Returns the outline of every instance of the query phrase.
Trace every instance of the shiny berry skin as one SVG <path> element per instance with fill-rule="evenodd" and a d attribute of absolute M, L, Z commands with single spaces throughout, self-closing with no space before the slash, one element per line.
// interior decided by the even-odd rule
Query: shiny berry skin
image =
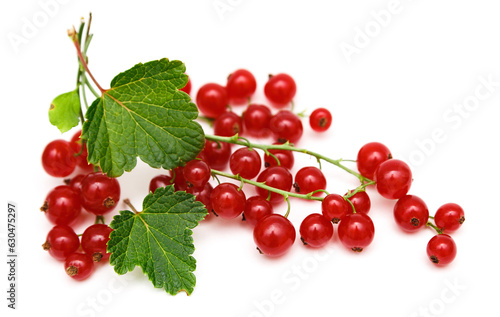
<path fill-rule="evenodd" d="M 85 210 L 96 215 L 103 215 L 113 210 L 119 202 L 120 196 L 120 186 L 116 178 L 110 178 L 104 174 L 100 173 L 90 173 L 82 180 L 81 189 L 82 205 Z"/>
<path fill-rule="evenodd" d="M 390 159 L 380 164 L 377 169 L 375 174 L 376 186 L 378 192 L 384 197 L 388 199 L 398 199 L 407 194 L 411 186 L 412 180 L 412 173 L 409 167 L 405 162 L 395 159 Z"/>
<path fill-rule="evenodd" d="M 375 171 L 380 164 L 385 161 L 392 158 L 392 155 L 389 149 L 383 144 L 376 142 L 372 142 L 364 145 L 358 152 L 356 161 L 358 170 L 362 176 L 373 180 Z"/>
<path fill-rule="evenodd" d="M 323 200 L 321 204 L 322 214 L 333 223 L 339 223 L 342 218 L 347 214 L 352 212 L 352 208 L 349 203 L 345 200 L 343 196 L 336 194 L 328 194 Z"/>
<path fill-rule="evenodd" d="M 417 196 L 413 195 L 405 195 L 397 201 L 394 207 L 394 218 L 398 226 L 403 230 L 407 232 L 414 232 L 421 228 L 425 226 L 429 218 L 429 212 L 427 206 L 423 200 Z"/>
<path fill-rule="evenodd" d="M 355 252 L 362 252 L 373 240 L 375 231 L 373 222 L 367 214 L 359 213 L 351 213 L 353 214 L 348 214 L 342 218 L 338 226 L 338 236 L 343 245 Z"/>
<path fill-rule="evenodd" d="M 92 164 L 89 164 L 87 160 L 88 154 L 86 145 L 81 138 L 81 130 L 74 134 L 70 142 L 70 144 L 73 150 L 77 164 L 77 166 L 81 168 L 83 171 L 87 172 L 91 172 L 94 170 Z M 83 151 L 82 148 L 82 143 L 83 145 Z"/>
<path fill-rule="evenodd" d="M 107 243 L 109 240 L 110 233 L 114 230 L 107 225 L 103 224 L 95 224 L 88 227 L 83 233 L 81 239 L 81 245 L 86 254 L 91 255 L 94 262 L 108 261 L 110 254 L 111 253 L 107 253 Z"/>
<path fill-rule="evenodd" d="M 258 221 L 264 217 L 273 213 L 273 208 L 270 202 L 264 198 L 260 196 L 253 196 L 246 199 L 243 215 L 246 222 L 254 226 Z"/>
<path fill-rule="evenodd" d="M 238 69 L 229 75 L 226 86 L 228 96 L 230 103 L 235 104 L 246 104 L 255 91 L 257 86 L 256 80 L 252 73 L 247 70 L 243 69 Z"/>
<path fill-rule="evenodd" d="M 233 112 L 228 111 L 221 114 L 216 118 L 213 124 L 214 134 L 220 136 L 226 136 L 230 137 L 236 134 L 243 134 L 243 124 L 240 116 L 239 116 Z"/>
<path fill-rule="evenodd" d="M 292 223 L 286 218 L 278 214 L 271 214 L 258 221 L 254 228 L 253 235 L 258 250 L 263 254 L 273 257 L 277 257 L 283 255 L 290 249 L 294 242 L 296 237 L 296 232 Z"/>
<path fill-rule="evenodd" d="M 331 239 L 334 231 L 332 222 L 326 218 L 322 214 L 314 213 L 307 216 L 302 222 L 299 230 L 301 237 L 302 242 L 306 245 L 316 248 L 322 247 L 328 243 Z"/>
<path fill-rule="evenodd" d="M 245 204 L 246 198 L 244 192 L 238 188 L 235 184 L 229 183 L 221 183 L 213 189 L 210 196 L 210 200 L 212 207 L 213 212 L 218 216 L 225 219 L 232 219 L 238 217 L 243 212 Z"/>
<path fill-rule="evenodd" d="M 242 147 L 235 151 L 230 157 L 229 164 L 231 172 L 235 175 L 239 175 L 244 178 L 248 179 L 252 179 L 258 175 L 261 169 L 262 161 L 258 152 L 254 149 L 250 149 L 246 147 Z"/>
<path fill-rule="evenodd" d="M 82 174 L 78 174 L 80 175 L 77 175 L 68 180 L 68 183 L 65 179 L 65 183 L 66 183 L 71 187 L 78 191 L 79 193 L 81 190 L 81 183 L 83 179 L 84 179 L 86 175 Z"/>
<path fill-rule="evenodd" d="M 250 104 L 247 108 L 242 115 L 242 119 L 246 134 L 255 137 L 260 138 L 269 136 L 271 133 L 269 126 L 272 115 L 271 110 L 267 106 L 263 105 L 255 104 Z"/>
<path fill-rule="evenodd" d="M 150 192 L 154 193 L 157 188 L 164 187 L 168 186 L 173 184 L 171 176 L 163 174 L 154 177 L 150 180 L 149 189 Z"/>
<path fill-rule="evenodd" d="M 94 270 L 94 262 L 91 256 L 87 254 L 83 253 L 73 253 L 66 258 L 64 265 L 65 270 L 68 275 L 72 278 L 79 281 L 83 280 L 87 278 L 91 275 Z"/>
<path fill-rule="evenodd" d="M 81 212 L 82 205 L 79 191 L 68 185 L 60 185 L 51 190 L 47 196 L 43 205 L 40 210 L 44 212 L 51 223 L 58 225 L 70 225 L 77 219 Z"/>
<path fill-rule="evenodd" d="M 292 186 L 293 178 L 290 172 L 286 168 L 277 166 L 264 169 L 260 174 L 257 179 L 258 182 L 265 182 L 266 185 L 279 189 L 286 191 L 290 191 Z M 271 192 L 269 201 L 273 204 L 284 202 L 284 199 L 282 195 L 277 193 Z M 263 188 L 257 187 L 256 189 L 259 196 L 267 199 L 269 195 L 269 191 Z"/>
<path fill-rule="evenodd" d="M 180 89 L 182 91 L 188 94 L 189 95 L 191 91 L 192 85 L 189 75 L 188 77 L 188 81 L 184 87 Z"/>
<path fill-rule="evenodd" d="M 215 83 L 207 83 L 200 88 L 197 93 L 196 100 L 197 105 L 200 112 L 206 116 L 210 118 L 216 118 L 220 115 L 226 111 L 228 103 L 228 98 L 227 93 L 225 87 Z"/>
<path fill-rule="evenodd" d="M 453 203 L 448 203 L 441 206 L 437 211 L 435 215 L 434 220 L 436 225 L 441 231 L 446 233 L 455 231 L 455 230 L 459 229 L 465 220 L 464 214 L 464 210 L 457 204 Z"/>
<path fill-rule="evenodd" d="M 457 252 L 457 248 L 455 243 L 451 236 L 447 234 L 438 234 L 431 238 L 427 245 L 427 254 L 431 262 L 438 266 L 444 266 L 452 262 L 456 256 Z"/>
<path fill-rule="evenodd" d="M 211 174 L 210 168 L 207 163 L 201 160 L 195 159 L 190 161 L 184 166 L 183 170 L 183 174 L 184 178 L 188 185 L 188 187 L 202 187 L 209 181 Z"/>
<path fill-rule="evenodd" d="M 51 229 L 47 235 L 45 243 L 42 246 L 44 250 L 48 251 L 51 256 L 56 259 L 60 261 L 64 261 L 69 255 L 77 251 L 80 246 L 80 242 L 79 238 L 72 228 L 68 226 L 64 225 L 56 225 Z"/>
<path fill-rule="evenodd" d="M 271 102 L 275 107 L 280 108 L 284 107 L 291 102 L 294 97 L 296 93 L 296 84 L 292 77 L 287 74 L 282 73 L 275 75 L 270 75 L 269 79 L 265 85 L 264 90 L 265 95 Z"/>
<path fill-rule="evenodd" d="M 175 191 L 185 191 L 188 187 L 188 185 L 184 177 L 183 170 L 184 166 L 179 166 L 172 170 L 172 174 L 171 174 L 173 178 L 174 186 Z"/>
<path fill-rule="evenodd" d="M 275 156 L 275 157 L 265 154 L 264 158 L 265 166 L 266 167 L 278 166 L 278 162 L 276 158 L 278 159 L 280 164 L 279 166 L 286 168 L 290 170 L 293 168 L 294 162 L 294 155 L 292 151 L 279 149 L 270 149 L 269 152 Z M 272 143 L 275 144 L 281 144 L 279 143 Z"/>
<path fill-rule="evenodd" d="M 270 129 L 274 138 L 279 142 L 284 144 L 287 140 L 291 143 L 295 143 L 299 141 L 302 136 L 303 132 L 303 126 L 301 120 L 297 115 L 290 111 L 282 110 L 273 116 L 270 121 Z"/>
<path fill-rule="evenodd" d="M 348 199 L 350 200 L 354 207 L 354 211 L 357 213 L 365 213 L 365 214 L 369 212 L 371 207 L 371 201 L 366 191 L 360 191 L 355 194 L 349 198 Z M 352 213 L 352 206 L 350 206 L 350 209 Z M 348 202 L 347 203 L 350 205 Z"/>
<path fill-rule="evenodd" d="M 327 185 L 326 179 L 322 171 L 318 168 L 311 166 L 301 168 L 296 174 L 295 177 L 295 181 L 293 185 L 294 188 L 297 193 L 306 194 L 310 193 L 314 191 L 322 189 L 325 190 Z M 312 195 L 315 196 L 321 196 L 323 192 L 318 192 Z"/>
<path fill-rule="evenodd" d="M 223 170 L 227 167 L 231 154 L 231 144 L 224 142 L 217 142 L 209 140 L 206 140 L 204 149 L 203 151 L 205 155 L 207 162 L 211 168 L 219 170 Z"/>
<path fill-rule="evenodd" d="M 212 217 L 212 212 L 211 214 L 212 207 L 210 199 L 211 192 L 213 191 L 213 187 L 208 181 L 202 188 L 194 187 L 190 187 L 186 189 L 186 193 L 187 192 L 194 195 L 196 200 L 204 204 L 204 205 L 208 212 L 207 216 L 205 216 L 204 220 L 206 220 Z"/>
<path fill-rule="evenodd" d="M 328 130 L 331 125 L 332 121 L 332 116 L 329 110 L 325 108 L 318 108 L 313 111 L 309 117 L 309 122 L 312 129 L 317 132 L 323 132 L 327 130 Z"/>
<path fill-rule="evenodd" d="M 75 169 L 77 161 L 74 155 L 75 154 L 70 143 L 64 140 L 55 140 L 49 143 L 48 143 L 43 152 L 41 157 L 43 169 L 50 175 L 54 177 L 65 177 L 71 174 Z"/>

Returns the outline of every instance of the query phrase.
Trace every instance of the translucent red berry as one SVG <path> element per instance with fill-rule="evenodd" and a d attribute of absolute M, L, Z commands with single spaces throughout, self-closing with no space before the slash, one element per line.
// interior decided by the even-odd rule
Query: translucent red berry
<path fill-rule="evenodd" d="M 80 245 L 80 242 L 79 238 L 72 228 L 66 225 L 56 225 L 51 229 L 47 235 L 45 243 L 42 246 L 44 250 L 48 251 L 51 256 L 56 259 L 62 261 L 66 259 L 69 255 L 77 251 Z"/>
<path fill-rule="evenodd" d="M 244 192 L 240 189 L 235 184 L 229 183 L 221 183 L 213 189 L 210 195 L 210 200 L 212 207 L 213 212 L 218 216 L 225 219 L 232 219 L 238 217 L 243 212 L 245 204 L 246 198 Z"/>
<path fill-rule="evenodd" d="M 297 193 L 306 194 L 310 193 L 317 190 L 325 190 L 327 183 L 326 179 L 323 173 L 319 168 L 312 166 L 302 167 L 296 174 L 295 177 L 295 181 L 293 185 L 294 188 Z M 317 192 L 312 196 L 321 196 L 323 192 Z"/>
<path fill-rule="evenodd" d="M 359 213 L 351 213 L 353 214 L 348 214 L 341 219 L 338 228 L 338 236 L 343 245 L 355 252 L 362 252 L 373 241 L 375 230 L 374 225 L 371 219 L 367 214 Z"/>
<path fill-rule="evenodd" d="M 81 189 L 82 205 L 85 210 L 96 215 L 102 215 L 111 211 L 115 208 L 119 201 L 120 197 L 120 186 L 116 178 L 111 178 L 101 173 L 90 173 L 82 180 Z"/>
<path fill-rule="evenodd" d="M 435 223 L 438 228 L 443 232 L 452 232 L 460 228 L 465 220 L 464 214 L 464 210 L 457 204 L 453 203 L 448 203 L 441 206 L 437 211 L 434 218 Z"/>
<path fill-rule="evenodd" d="M 66 258 L 64 265 L 65 270 L 68 276 L 76 280 L 83 280 L 87 278 L 91 275 L 94 270 L 94 262 L 91 256 L 87 254 L 83 253 L 73 253 Z"/>
<path fill-rule="evenodd" d="M 378 192 L 384 197 L 388 199 L 398 199 L 407 194 L 411 186 L 412 180 L 412 174 L 409 166 L 405 162 L 395 159 L 390 159 L 380 164 L 377 169 L 375 174 L 376 186 Z"/>
<path fill-rule="evenodd" d="M 271 214 L 258 221 L 254 228 L 253 235 L 258 250 L 263 254 L 275 257 L 283 255 L 290 249 L 294 242 L 296 237 L 296 232 L 292 223 L 286 218 L 278 214 Z"/>
<path fill-rule="evenodd" d="M 206 116 L 210 118 L 216 118 L 220 115 L 226 111 L 228 103 L 228 98 L 226 88 L 218 84 L 214 83 L 209 83 L 202 86 L 197 92 L 196 101 L 199 111 Z"/>
<path fill-rule="evenodd" d="M 102 224 L 95 224 L 90 226 L 83 232 L 81 240 L 81 245 L 85 253 L 91 255 L 94 262 L 99 262 L 108 260 L 110 255 L 107 251 L 107 243 L 109 240 L 110 233 L 113 231 L 108 225 Z"/>
<path fill-rule="evenodd" d="M 328 194 L 323 200 L 321 204 L 322 210 L 322 214 L 328 219 L 334 223 L 338 223 L 346 214 L 352 212 L 352 208 L 349 203 L 345 200 L 343 196 L 336 194 Z"/>
<path fill-rule="evenodd" d="M 309 117 L 309 122 L 312 129 L 317 132 L 323 132 L 327 130 L 328 130 L 331 125 L 332 121 L 332 116 L 329 110 L 325 108 L 318 108 L 313 111 Z"/>
<path fill-rule="evenodd" d="M 269 79 L 265 85 L 264 90 L 265 95 L 271 102 L 274 106 L 280 108 L 285 106 L 291 102 L 294 97 L 296 93 L 296 84 L 293 78 L 287 74 L 282 73 L 275 75 L 270 75 Z"/>
<path fill-rule="evenodd" d="M 244 104 L 248 103 L 249 98 L 254 94 L 257 85 L 256 80 L 252 73 L 245 69 L 238 69 L 229 75 L 226 86 L 228 96 L 230 103 L 235 104 Z"/>
<path fill-rule="evenodd" d="M 429 212 L 427 206 L 423 200 L 417 196 L 413 195 L 405 195 L 398 200 L 394 206 L 394 218 L 399 227 L 403 230 L 407 232 L 413 232 L 418 230 L 426 225 L 429 218 Z"/>
<path fill-rule="evenodd" d="M 230 158 L 229 164 L 231 171 L 234 175 L 239 175 L 244 178 L 248 179 L 252 179 L 258 175 L 261 169 L 262 163 L 259 153 L 254 149 L 250 149 L 246 147 L 242 147 L 233 153 Z"/>
<path fill-rule="evenodd" d="M 43 152 L 41 160 L 44 170 L 50 175 L 56 177 L 65 177 L 69 175 L 73 172 L 75 168 L 77 163 L 76 159 L 74 155 L 75 154 L 70 143 L 64 140 L 55 140 L 47 144 Z"/>
<path fill-rule="evenodd" d="M 457 252 L 457 248 L 455 243 L 451 236 L 447 234 L 438 234 L 431 238 L 427 245 L 427 254 L 431 262 L 438 266 L 442 266 L 446 265 L 450 263 L 455 259 Z"/>
<path fill-rule="evenodd" d="M 80 196 L 80 192 L 76 189 L 68 185 L 60 185 L 51 190 L 47 196 L 43 205 L 40 209 L 44 212 L 50 222 L 59 225 L 71 225 L 77 218 L 80 215 L 82 206 Z"/>
<path fill-rule="evenodd" d="M 256 181 L 265 183 L 265 185 L 286 191 L 290 191 L 292 186 L 293 178 L 291 174 L 288 169 L 280 166 L 275 166 L 263 170 L 258 177 Z M 259 195 L 264 198 L 270 197 L 269 201 L 274 204 L 277 203 L 284 202 L 284 198 L 281 194 L 273 192 L 270 193 L 270 191 L 260 187 L 257 187 L 256 190 Z"/>
<path fill-rule="evenodd" d="M 331 239 L 334 231 L 332 222 L 321 214 L 314 213 L 307 216 L 302 222 L 299 230 L 301 237 L 302 242 L 306 245 L 317 248 L 322 247 L 328 243 Z"/>
<path fill-rule="evenodd" d="M 373 180 L 375 171 L 380 164 L 385 161 L 392 158 L 392 155 L 390 151 L 384 144 L 376 142 L 372 142 L 364 145 L 358 152 L 356 161 L 358 170 L 362 176 Z"/>

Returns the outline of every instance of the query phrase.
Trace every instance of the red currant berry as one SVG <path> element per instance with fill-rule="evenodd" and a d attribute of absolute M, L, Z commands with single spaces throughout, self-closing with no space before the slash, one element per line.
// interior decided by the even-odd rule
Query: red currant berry
<path fill-rule="evenodd" d="M 343 196 L 336 194 L 329 194 L 323 199 L 322 204 L 322 213 L 326 218 L 330 220 L 334 223 L 339 223 L 342 218 L 348 213 L 352 212 L 352 208 L 349 203 L 345 200 Z"/>
<path fill-rule="evenodd" d="M 209 140 L 206 140 L 205 146 L 203 151 L 205 155 L 207 162 L 211 168 L 219 170 L 223 170 L 227 167 L 231 154 L 231 147 L 229 143 L 223 142 L 217 142 Z"/>
<path fill-rule="evenodd" d="M 371 201 L 366 191 L 361 191 L 359 192 L 358 192 L 354 195 L 349 198 L 348 198 L 351 202 L 354 207 L 354 211 L 357 213 L 365 213 L 365 214 L 369 212 L 371 207 Z M 349 208 L 352 212 L 352 206 L 350 206 L 351 208 Z"/>
<path fill-rule="evenodd" d="M 81 130 L 74 134 L 71 140 L 70 144 L 75 154 L 76 164 L 82 169 L 87 172 L 92 172 L 93 170 L 93 165 L 88 163 L 87 156 L 88 158 L 88 154 L 86 145 L 81 138 Z M 82 143 L 83 145 L 83 150 L 82 147 Z"/>
<path fill-rule="evenodd" d="M 84 179 L 86 175 L 82 174 L 80 174 L 73 177 L 66 182 L 66 183 L 71 187 L 78 191 L 76 192 L 81 192 L 81 183 L 83 179 Z"/>
<path fill-rule="evenodd" d="M 264 217 L 273 213 L 273 208 L 270 202 L 264 198 L 260 196 L 252 196 L 247 199 L 245 203 L 244 211 L 243 215 L 246 222 L 252 225 L 254 225 Z"/>
<path fill-rule="evenodd" d="M 92 258 L 90 255 L 83 253 L 73 253 L 66 258 L 64 266 L 66 273 L 71 277 L 76 280 L 83 280 L 89 277 L 92 273 L 94 269 L 94 263 Z"/>
<path fill-rule="evenodd" d="M 443 266 L 448 264 L 452 262 L 456 256 L 457 252 L 457 248 L 455 243 L 451 236 L 447 234 L 438 234 L 431 238 L 427 245 L 427 254 L 432 263 L 436 264 L 438 266 Z"/>
<path fill-rule="evenodd" d="M 184 191 L 188 188 L 187 183 L 184 177 L 183 170 L 184 166 L 179 166 L 172 170 L 172 174 L 174 185 L 174 187 L 175 191 Z"/>
<path fill-rule="evenodd" d="M 270 123 L 270 129 L 272 133 L 274 138 L 280 143 L 285 143 L 287 140 L 291 143 L 295 143 L 299 141 L 303 133 L 303 126 L 300 118 L 294 113 L 289 111 L 284 110 L 279 112 L 271 118 Z"/>
<path fill-rule="evenodd" d="M 243 113 L 242 118 L 245 129 L 245 133 L 251 136 L 261 138 L 269 136 L 271 133 L 269 126 L 272 115 L 271 111 L 266 105 L 250 104 L 247 108 Z"/>
<path fill-rule="evenodd" d="M 275 149 L 267 150 L 273 155 L 267 155 L 266 153 L 264 157 L 265 167 L 280 166 L 288 169 L 291 170 L 294 164 L 294 156 L 293 152 L 289 150 Z M 275 144 L 281 144 L 279 143 L 272 143 Z M 279 164 L 278 166 L 278 162 L 279 160 Z"/>
<path fill-rule="evenodd" d="M 275 107 L 280 108 L 284 107 L 291 102 L 296 93 L 296 84 L 292 77 L 286 74 L 281 73 L 276 75 L 270 75 L 269 79 L 265 85 L 264 90 L 265 95 L 272 103 Z"/>
<path fill-rule="evenodd" d="M 42 165 L 45 171 L 50 175 L 56 177 L 65 177 L 71 174 L 74 170 L 76 166 L 76 159 L 72 148 L 70 143 L 64 140 L 55 140 L 47 144 L 42 154 Z"/>
<path fill-rule="evenodd" d="M 188 94 L 189 95 L 191 91 L 192 85 L 189 75 L 188 77 L 188 81 L 184 87 L 180 89 L 182 91 Z"/>
<path fill-rule="evenodd" d="M 221 183 L 213 189 L 210 198 L 211 203 L 213 212 L 218 216 L 225 219 L 230 219 L 235 218 L 243 212 L 245 204 L 246 198 L 244 192 L 240 189 L 235 184 L 229 183 Z"/>
<path fill-rule="evenodd" d="M 254 93 L 256 89 L 257 85 L 256 80 L 252 73 L 247 70 L 243 69 L 238 69 L 228 76 L 226 87 L 229 100 L 232 104 L 243 104 L 247 103 L 249 99 Z"/>
<path fill-rule="evenodd" d="M 254 228 L 253 235 L 258 250 L 263 254 L 275 257 L 283 255 L 290 249 L 294 242 L 296 237 L 296 232 L 294 227 L 288 219 L 278 214 L 271 214 L 258 221 Z"/>
<path fill-rule="evenodd" d="M 66 259 L 69 255 L 77 251 L 80 245 L 80 241 L 77 235 L 71 227 L 64 225 L 56 225 L 51 229 L 47 235 L 45 243 L 42 246 L 44 250 L 48 251 L 51 256 L 56 259 L 62 261 Z"/>
<path fill-rule="evenodd" d="M 241 118 L 233 112 L 224 112 L 216 118 L 213 125 L 214 129 L 214 134 L 221 136 L 232 136 L 236 134 L 243 134 L 243 126 Z"/>
<path fill-rule="evenodd" d="M 322 247 L 328 243 L 331 239 L 334 231 L 332 222 L 326 218 L 322 214 L 314 213 L 307 216 L 302 222 L 299 230 L 301 237 L 302 242 L 306 245 L 317 248 Z"/>
<path fill-rule="evenodd" d="M 423 227 L 425 227 L 429 217 L 429 212 L 427 206 L 424 201 L 420 198 L 414 195 L 405 195 L 397 201 L 397 202 L 394 206 L 394 218 L 399 227 L 403 230 L 407 232 L 414 232 Z"/>
<path fill-rule="evenodd" d="M 109 240 L 110 233 L 114 230 L 107 225 L 103 224 L 95 224 L 90 226 L 83 232 L 81 240 L 81 245 L 86 254 L 91 255 L 94 262 L 105 261 L 109 259 L 110 253 L 107 252 L 107 243 Z"/>
<path fill-rule="evenodd" d="M 155 176 L 151 180 L 149 186 L 149 191 L 153 193 L 154 193 L 156 189 L 162 187 L 166 187 L 173 184 L 173 181 L 171 176 L 163 174 Z"/>
<path fill-rule="evenodd" d="M 209 181 L 211 174 L 210 168 L 207 163 L 201 160 L 195 159 L 190 161 L 184 166 L 183 171 L 183 175 L 189 187 L 203 187 Z"/>
<path fill-rule="evenodd" d="M 326 179 L 324 175 L 320 169 L 312 166 L 308 166 L 300 169 L 295 176 L 295 181 L 293 185 L 294 188 L 297 193 L 307 194 L 320 189 L 325 190 L 326 188 Z M 323 192 L 317 192 L 312 196 L 321 196 Z"/>
<path fill-rule="evenodd" d="M 323 132 L 327 130 L 328 130 L 331 125 L 332 121 L 332 116 L 329 110 L 325 108 L 316 108 L 311 114 L 309 118 L 309 122 L 312 129 L 317 132 Z"/>
<path fill-rule="evenodd" d="M 447 203 L 440 207 L 437 211 L 434 218 L 435 223 L 437 227 L 441 229 L 442 232 L 452 232 L 460 228 L 465 220 L 464 214 L 464 210 L 458 205 L 454 203 Z"/>
<path fill-rule="evenodd" d="M 256 150 L 247 148 L 248 147 L 242 147 L 233 153 L 230 158 L 229 164 L 231 171 L 234 175 L 239 175 L 244 178 L 249 179 L 256 177 L 259 173 L 261 169 L 262 162 L 259 154 Z"/>
<path fill-rule="evenodd" d="M 388 199 L 399 199 L 408 193 L 412 182 L 412 174 L 408 165 L 402 161 L 395 159 L 390 159 L 380 164 L 377 169 L 375 174 L 376 186 L 378 192 L 384 197 Z"/>
<path fill-rule="evenodd" d="M 81 203 L 80 194 L 77 190 L 67 185 L 62 185 L 54 188 L 47 196 L 43 205 L 43 206 L 39 209 L 45 213 L 49 221 L 57 225 L 70 225 L 75 221 L 80 214 L 82 205 Z"/>
<path fill-rule="evenodd" d="M 228 99 L 225 87 L 215 83 L 209 83 L 202 86 L 197 92 L 196 101 L 199 111 L 209 118 L 216 118 L 220 115 L 225 112 L 228 104 Z"/>
<path fill-rule="evenodd" d="M 364 248 L 368 246 L 373 240 L 375 231 L 373 223 L 371 219 L 367 214 L 360 213 L 346 214 L 341 220 L 338 227 L 338 233 L 340 241 L 342 242 L 344 246 L 356 252 L 362 252 Z"/>
<path fill-rule="evenodd" d="M 187 192 L 194 195 L 197 202 L 198 201 L 202 203 L 203 203 L 209 213 L 205 216 L 204 220 L 211 218 L 212 213 L 210 212 L 212 209 L 210 198 L 213 189 L 212 185 L 208 182 L 201 188 L 195 187 L 191 187 L 187 188 Z"/>
<path fill-rule="evenodd" d="M 278 166 L 270 167 L 266 169 L 261 172 L 257 179 L 258 182 L 263 182 L 268 186 L 272 187 L 286 191 L 290 191 L 292 186 L 293 178 L 290 172 L 286 168 Z M 280 194 L 273 192 L 270 193 L 268 190 L 258 187 L 256 189 L 259 196 L 267 199 L 268 195 L 270 197 L 269 201 L 273 204 L 279 203 L 284 201 L 283 196 Z"/>
<path fill-rule="evenodd" d="M 374 174 L 378 166 L 383 162 L 393 157 L 389 149 L 384 145 L 380 143 L 376 142 L 372 142 L 364 145 L 359 151 L 357 155 L 357 167 L 361 175 L 367 178 L 372 179 L 374 178 Z"/>
<path fill-rule="evenodd" d="M 96 215 L 102 215 L 111 211 L 115 208 L 120 198 L 120 186 L 116 178 L 111 178 L 101 173 L 90 173 L 82 181 L 81 189 L 82 205 L 87 211 Z"/>

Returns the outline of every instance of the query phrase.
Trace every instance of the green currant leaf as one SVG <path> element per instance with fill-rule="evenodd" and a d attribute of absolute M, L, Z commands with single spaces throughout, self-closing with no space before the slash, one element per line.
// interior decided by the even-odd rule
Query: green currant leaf
<path fill-rule="evenodd" d="M 89 162 L 100 167 L 108 176 L 115 177 L 133 169 L 137 162 L 137 157 L 154 168 L 172 169 L 196 157 L 204 145 L 204 135 L 202 127 L 195 120 L 199 114 L 196 105 L 190 102 L 190 96 L 178 89 L 185 86 L 188 80 L 183 62 L 164 59 L 144 63 L 138 64 L 117 76 L 112 80 L 110 89 L 103 91 L 102 96 L 94 101 L 87 111 L 82 131 L 82 138 L 87 140 L 88 158 Z"/>
<path fill-rule="evenodd" d="M 196 280 L 193 272 L 196 267 L 196 262 L 192 255 L 194 248 L 191 229 L 195 227 L 207 214 L 206 209 L 202 203 L 195 201 L 195 197 L 191 194 L 181 191 L 174 192 L 174 186 L 157 188 L 154 193 L 150 193 L 143 201 L 143 211 L 136 213 L 128 211 L 120 211 L 120 214 L 115 216 L 110 224 L 113 229 L 108 244 L 108 250 L 111 254 L 110 263 L 118 274 L 123 274 L 133 270 L 136 266 L 140 266 L 156 288 L 163 288 L 172 295 L 184 290 L 188 295 L 193 291 Z"/>
<path fill-rule="evenodd" d="M 55 126 L 63 133 L 78 125 L 79 121 L 79 115 L 81 107 L 79 93 L 78 88 L 74 90 L 60 95 L 55 98 L 52 102 L 50 106 L 48 114 L 50 123 Z"/>

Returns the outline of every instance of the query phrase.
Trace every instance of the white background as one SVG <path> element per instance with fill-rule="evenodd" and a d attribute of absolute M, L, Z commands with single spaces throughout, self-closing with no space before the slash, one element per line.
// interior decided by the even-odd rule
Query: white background
<path fill-rule="evenodd" d="M 488 311 L 497 313 L 499 276 L 498 269 L 498 155 L 500 83 L 499 5 L 493 1 L 432 1 L 428 0 L 374 1 L 246 1 L 242 0 L 152 1 L 4 1 L 1 5 L 1 126 L 2 150 L 0 254 L 6 262 L 6 203 L 13 200 L 18 206 L 18 300 L 16 312 L 6 308 L 7 266 L 3 263 L 0 276 L 0 308 L 10 316 L 19 315 L 66 316 L 170 315 L 201 316 L 325 316 L 469 316 Z M 269 73 L 287 72 L 295 78 L 297 86 L 296 107 L 309 113 L 316 107 L 328 107 L 334 116 L 332 129 L 321 135 L 313 132 L 304 120 L 305 130 L 299 145 L 335 158 L 355 159 L 359 147 L 370 141 L 384 142 L 396 157 L 412 164 L 414 180 L 410 193 L 425 199 L 432 214 L 443 203 L 456 202 L 464 208 L 467 221 L 453 236 L 459 249 L 456 260 L 446 268 L 436 268 L 426 259 L 425 248 L 434 231 L 427 229 L 412 235 L 399 231 L 392 218 L 393 201 L 383 199 L 371 189 L 372 216 L 376 229 L 375 241 L 361 254 L 354 254 L 342 247 L 336 236 L 326 249 L 313 250 L 303 247 L 298 241 L 287 255 L 278 259 L 267 259 L 256 252 L 250 228 L 237 220 L 204 222 L 194 230 L 197 284 L 192 295 L 169 296 L 161 289 L 155 289 L 139 269 L 124 276 L 117 276 L 109 265 L 101 265 L 89 280 L 77 283 L 66 276 L 62 266 L 40 248 L 51 225 L 38 210 L 49 190 L 62 182 L 45 174 L 39 160 L 45 144 L 56 138 L 69 139 L 77 129 L 63 135 L 48 122 L 47 111 L 51 100 L 58 94 L 74 89 L 77 65 L 75 50 L 65 31 L 93 11 L 92 31 L 95 35 L 89 53 L 91 71 L 105 88 L 115 75 L 137 63 L 165 57 L 183 60 L 193 81 L 193 97 L 200 86 L 208 81 L 223 84 L 229 72 L 245 67 L 255 74 L 259 85 L 254 101 L 266 103 L 262 90 Z M 161 172 L 139 164 L 136 170 L 119 178 L 123 195 L 140 208 L 151 178 Z M 342 194 L 357 185 L 353 177 L 325 163 L 329 191 Z M 321 211 L 318 203 L 293 200 L 290 218 L 297 228 L 307 214 Z M 313 159 L 297 155 L 296 167 L 315 164 Z M 342 47 L 351 47 L 350 53 L 342 52 Z M 284 213 L 284 205 L 275 210 Z M 28 30 L 35 19 L 37 26 Z M 17 45 L 10 40 L 17 36 Z"/>

